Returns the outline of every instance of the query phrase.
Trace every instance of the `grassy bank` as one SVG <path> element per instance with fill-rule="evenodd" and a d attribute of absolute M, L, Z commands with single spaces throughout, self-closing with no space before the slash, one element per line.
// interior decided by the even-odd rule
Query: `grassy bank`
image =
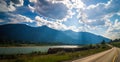
<path fill-rule="evenodd" d="M 116 40 L 112 40 L 108 43 L 116 47 L 119 47 L 120 49 L 120 39 L 114 39 Z"/>
<path fill-rule="evenodd" d="M 120 42 L 114 42 L 110 43 L 110 44 L 116 47 L 119 47 L 120 49 Z"/>
<path fill-rule="evenodd" d="M 60 62 L 64 61 L 71 60 L 78 58 L 80 58 L 90 55 L 103 51 L 108 50 L 106 49 L 110 49 L 111 48 L 106 45 L 100 45 L 100 47 L 98 48 L 90 49 L 81 51 L 73 52 L 66 52 L 62 51 L 54 54 L 47 54 L 43 53 L 45 54 L 41 53 L 40 54 L 38 53 L 24 54 L 25 55 L 21 54 L 22 55 L 18 54 L 20 55 L 13 55 L 12 57 L 14 58 L 9 58 L 7 54 L 6 56 L 3 55 L 0 60 L 0 62 Z M 9 55 L 10 56 L 12 55 Z"/>

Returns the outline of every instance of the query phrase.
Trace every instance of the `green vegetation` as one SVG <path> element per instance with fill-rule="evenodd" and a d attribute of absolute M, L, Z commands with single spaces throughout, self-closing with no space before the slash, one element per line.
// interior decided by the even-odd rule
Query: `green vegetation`
<path fill-rule="evenodd" d="M 119 47 L 120 49 L 120 42 L 113 42 L 110 44 L 116 47 Z"/>
<path fill-rule="evenodd" d="M 116 47 L 119 47 L 120 49 L 120 39 L 114 39 L 116 40 L 111 40 L 110 44 Z"/>
<path fill-rule="evenodd" d="M 56 42 L 58 41 L 54 42 L 50 43 L 52 42 L 40 42 L 34 41 L 30 41 L 16 40 L 0 40 L 0 47 L 17 47 L 18 45 L 18 47 L 31 46 L 50 46 L 55 45 L 53 46 L 58 45 L 71 45 L 69 44 L 64 44 L 60 42 Z"/>
<path fill-rule="evenodd" d="M 106 44 L 105 40 L 104 40 L 100 43 L 102 44 Z"/>
<path fill-rule="evenodd" d="M 90 49 L 80 51 L 72 52 L 70 52 L 60 51 L 54 54 L 50 54 L 38 52 L 34 52 L 30 54 L 24 54 L 10 55 L 1 55 L 0 58 L 0 62 L 59 62 L 63 61 L 72 60 L 84 57 L 90 55 L 103 51 L 108 50 L 106 49 L 110 49 L 110 47 L 104 44 L 105 45 L 99 44 L 100 45 L 96 44 L 98 45 L 89 45 L 82 48 L 88 48 Z"/>

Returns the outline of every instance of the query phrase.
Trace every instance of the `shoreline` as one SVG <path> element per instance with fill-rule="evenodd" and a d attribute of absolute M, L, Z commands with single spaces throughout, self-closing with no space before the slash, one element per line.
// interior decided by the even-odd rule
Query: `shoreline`
<path fill-rule="evenodd" d="M 83 47 L 79 45 L 19 45 L 21 46 L 17 45 L 10 45 L 6 46 L 8 45 L 2 46 L 0 44 L 0 48 L 4 48 L 9 47 L 7 48 L 11 47 L 9 48 L 14 47 L 40 47 L 53 46 L 53 47 L 56 46 L 54 47 L 59 46 L 66 46 L 64 47 L 69 46 L 72 47 L 70 46 L 76 47 L 74 46 L 79 47 Z"/>

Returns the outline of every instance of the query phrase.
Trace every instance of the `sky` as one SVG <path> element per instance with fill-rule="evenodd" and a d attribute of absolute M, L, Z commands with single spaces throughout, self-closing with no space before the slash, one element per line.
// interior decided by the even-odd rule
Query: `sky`
<path fill-rule="evenodd" d="M 64 31 L 67 30 L 71 30 L 77 32 L 88 32 L 103 36 L 112 39 L 116 39 L 120 38 L 120 0 L 0 0 L 0 25 L 9 24 L 25 24 L 32 27 L 39 27 L 45 25 L 53 29 Z"/>

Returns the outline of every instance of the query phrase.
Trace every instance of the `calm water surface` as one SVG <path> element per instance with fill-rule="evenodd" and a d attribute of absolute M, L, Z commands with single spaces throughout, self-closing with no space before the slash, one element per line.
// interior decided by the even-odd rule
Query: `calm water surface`
<path fill-rule="evenodd" d="M 47 52 L 49 48 L 77 48 L 79 46 L 73 45 L 63 45 L 59 46 L 35 46 L 21 47 L 0 47 L 0 54 L 24 54 L 31 53 L 37 51 L 43 52 Z"/>

